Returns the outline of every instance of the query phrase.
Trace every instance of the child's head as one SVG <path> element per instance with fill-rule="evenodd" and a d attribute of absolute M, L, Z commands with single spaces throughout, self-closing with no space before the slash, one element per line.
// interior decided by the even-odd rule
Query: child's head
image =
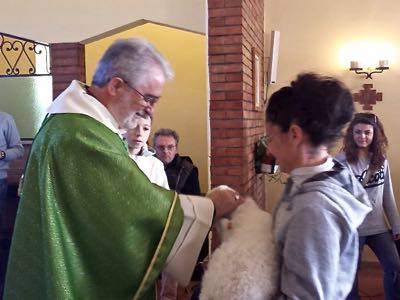
<path fill-rule="evenodd" d="M 278 163 L 283 171 L 288 172 L 294 168 L 297 161 L 304 160 L 301 155 L 307 155 L 299 149 L 305 150 L 304 145 L 308 146 L 307 147 L 308 155 L 314 155 L 322 148 L 326 149 L 332 145 L 341 135 L 342 128 L 352 119 L 354 111 L 354 106 L 352 96 L 349 90 L 339 81 L 330 77 L 325 77 L 310 73 L 305 73 L 298 76 L 296 80 L 292 82 L 290 86 L 284 87 L 277 91 L 270 97 L 266 113 L 266 121 L 267 133 L 270 138 L 268 147 L 270 151 L 277 159 Z"/>
<path fill-rule="evenodd" d="M 143 115 L 139 115 L 135 127 L 128 130 L 125 136 L 127 140 L 129 148 L 131 154 L 138 155 L 141 151 L 143 147 L 147 142 L 151 131 L 151 125 L 152 121 L 150 115 L 141 116 Z"/>
<path fill-rule="evenodd" d="M 359 150 L 365 150 L 372 154 L 370 165 L 374 170 L 378 169 L 383 164 L 386 154 L 386 150 L 388 143 L 386 135 L 385 135 L 383 126 L 378 117 L 372 113 L 356 113 L 348 128 L 344 140 L 344 150 L 346 154 L 346 157 L 349 162 L 357 162 Z"/>

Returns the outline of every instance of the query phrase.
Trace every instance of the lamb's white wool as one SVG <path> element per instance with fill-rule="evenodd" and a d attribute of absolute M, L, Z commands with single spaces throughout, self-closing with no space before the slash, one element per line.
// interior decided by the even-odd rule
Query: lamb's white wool
<path fill-rule="evenodd" d="M 275 248 L 272 237 L 271 228 L 271 215 L 260 209 L 252 199 L 247 199 L 233 214 L 230 221 L 226 219 L 220 221 L 219 227 L 221 232 L 222 243 L 219 248 L 214 251 L 203 278 L 202 289 L 200 297 L 201 300 L 228 300 L 243 299 L 260 300 L 271 299 L 276 290 L 278 277 L 277 262 L 275 254 Z"/>

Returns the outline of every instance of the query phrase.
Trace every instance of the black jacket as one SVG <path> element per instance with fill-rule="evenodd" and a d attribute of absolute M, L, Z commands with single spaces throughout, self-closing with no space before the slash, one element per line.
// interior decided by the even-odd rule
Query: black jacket
<path fill-rule="evenodd" d="M 181 156 L 177 153 L 174 158 L 170 163 L 165 166 L 165 169 L 167 176 L 170 189 L 176 190 L 178 193 L 192 195 L 200 195 L 200 189 L 198 175 L 198 169 L 193 163 L 189 156 Z"/>

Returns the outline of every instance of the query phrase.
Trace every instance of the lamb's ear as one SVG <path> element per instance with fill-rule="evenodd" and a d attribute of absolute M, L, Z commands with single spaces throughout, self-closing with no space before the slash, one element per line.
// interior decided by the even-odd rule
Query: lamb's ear
<path fill-rule="evenodd" d="M 218 224 L 217 229 L 221 237 L 222 241 L 224 241 L 228 235 L 228 233 L 232 226 L 231 227 L 231 222 L 230 220 L 226 218 L 223 218 L 219 220 Z"/>
<path fill-rule="evenodd" d="M 219 221 L 219 228 L 220 226 L 219 230 L 222 232 L 223 232 L 229 229 L 228 227 L 229 227 L 230 220 L 226 218 L 221 218 Z"/>
<path fill-rule="evenodd" d="M 244 203 L 248 203 L 245 205 L 251 206 L 258 207 L 258 206 L 255 201 L 251 196 L 247 195 L 245 198 L 245 199 Z"/>

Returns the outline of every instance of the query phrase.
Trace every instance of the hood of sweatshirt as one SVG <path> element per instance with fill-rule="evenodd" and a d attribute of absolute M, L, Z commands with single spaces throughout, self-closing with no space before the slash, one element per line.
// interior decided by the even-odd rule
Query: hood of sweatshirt
<path fill-rule="evenodd" d="M 334 159 L 335 164 L 332 170 L 318 174 L 310 178 L 303 183 L 302 186 L 296 194 L 299 194 L 313 192 L 318 192 L 323 194 L 337 206 L 341 208 L 342 213 L 347 222 L 356 227 L 359 227 L 368 213 L 372 210 L 372 207 L 367 194 L 362 186 L 346 167 Z"/>

